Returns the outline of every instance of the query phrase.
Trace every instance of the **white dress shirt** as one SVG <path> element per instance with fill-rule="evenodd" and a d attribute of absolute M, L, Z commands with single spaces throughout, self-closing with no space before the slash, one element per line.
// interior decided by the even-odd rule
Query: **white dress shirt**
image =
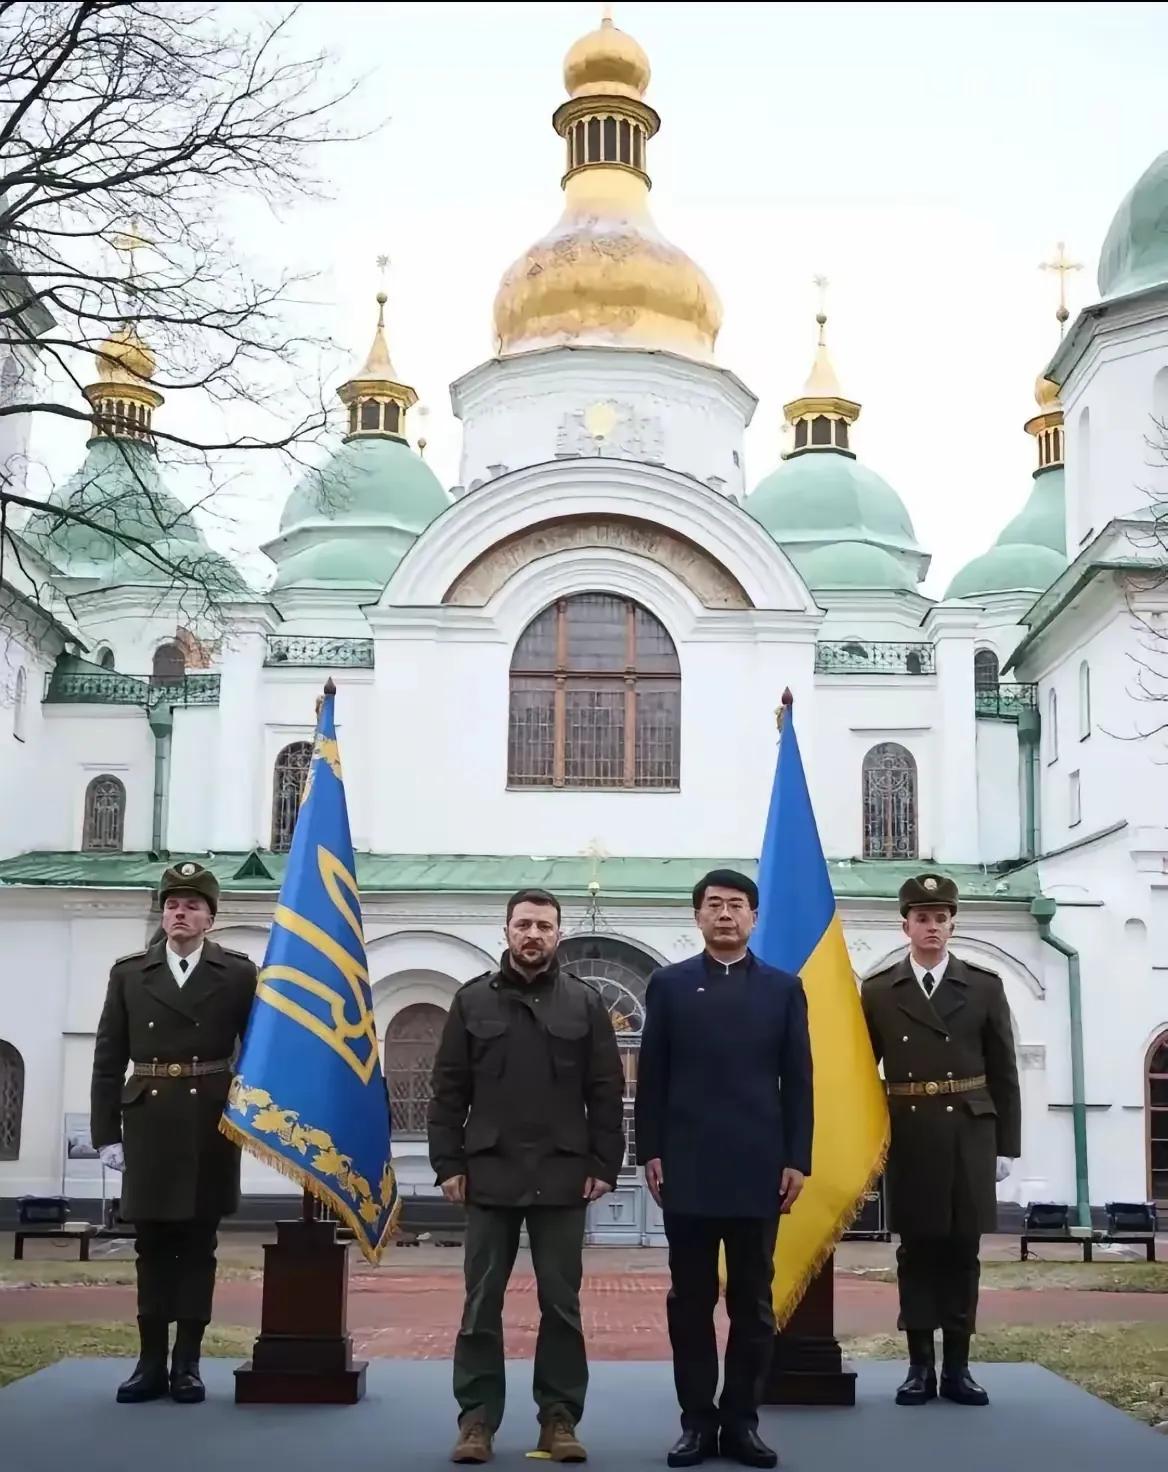
<path fill-rule="evenodd" d="M 180 957 L 168 944 L 166 948 L 166 957 L 170 971 L 177 985 L 181 988 L 199 963 L 203 948 L 202 942 L 196 949 L 186 957 Z M 181 962 L 185 962 L 185 971 L 183 967 Z"/>
<path fill-rule="evenodd" d="M 928 967 L 921 965 L 916 959 L 910 955 L 910 962 L 915 976 L 923 992 L 928 996 L 929 994 L 925 989 L 923 979 L 926 974 L 931 974 L 934 982 L 934 991 L 942 980 L 949 962 L 949 956 L 946 951 L 935 965 Z"/>

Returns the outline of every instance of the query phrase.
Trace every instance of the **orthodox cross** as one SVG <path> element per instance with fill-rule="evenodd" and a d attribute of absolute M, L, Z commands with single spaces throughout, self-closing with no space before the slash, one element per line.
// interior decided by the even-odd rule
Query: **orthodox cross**
<path fill-rule="evenodd" d="M 1070 273 L 1083 269 L 1082 263 L 1072 261 L 1067 257 L 1065 242 L 1059 241 L 1056 246 L 1056 256 L 1051 260 L 1040 263 L 1039 270 L 1057 273 L 1059 285 L 1059 304 L 1056 317 L 1060 325 L 1060 338 L 1064 335 L 1066 322 L 1070 316 L 1066 301 L 1067 277 Z"/>

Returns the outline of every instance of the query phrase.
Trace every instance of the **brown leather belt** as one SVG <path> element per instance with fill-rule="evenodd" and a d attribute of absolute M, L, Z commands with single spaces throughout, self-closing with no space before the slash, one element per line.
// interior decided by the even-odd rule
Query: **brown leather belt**
<path fill-rule="evenodd" d="M 886 1085 L 889 1096 L 932 1096 L 963 1093 L 985 1088 L 987 1081 L 985 1074 L 970 1078 L 935 1081 L 902 1083 L 890 1083 Z"/>
<path fill-rule="evenodd" d="M 232 1059 L 205 1061 L 196 1060 L 186 1063 L 175 1062 L 167 1063 L 134 1064 L 133 1076 L 139 1078 L 188 1078 L 226 1073 L 232 1070 Z"/>

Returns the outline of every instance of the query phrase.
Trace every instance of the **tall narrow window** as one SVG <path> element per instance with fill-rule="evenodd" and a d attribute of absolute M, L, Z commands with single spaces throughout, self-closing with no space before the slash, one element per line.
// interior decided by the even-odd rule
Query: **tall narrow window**
<path fill-rule="evenodd" d="M 154 653 L 152 666 L 151 683 L 157 685 L 168 685 L 182 682 L 186 673 L 185 658 L 182 651 L 176 643 L 169 642 L 160 646 Z"/>
<path fill-rule="evenodd" d="M 863 826 L 863 854 L 865 858 L 916 859 L 919 852 L 917 780 L 917 767 L 912 754 L 900 744 L 888 742 L 870 749 L 864 758 L 862 774 Z"/>
<path fill-rule="evenodd" d="M 1146 1068 L 1146 1136 L 1148 1184 L 1150 1197 L 1162 1206 L 1168 1205 L 1168 1033 L 1164 1033 L 1153 1045 L 1148 1056 Z"/>
<path fill-rule="evenodd" d="M 1091 691 L 1090 668 L 1088 662 L 1083 660 L 1079 668 L 1079 740 L 1085 740 L 1091 733 L 1092 728 L 1091 707 Z"/>
<path fill-rule="evenodd" d="M 25 1082 L 25 1067 L 21 1054 L 13 1045 L 0 1039 L 0 1161 L 13 1161 L 19 1159 Z"/>
<path fill-rule="evenodd" d="M 388 1084 L 392 1125 L 395 1137 L 412 1136 L 425 1138 L 434 1060 L 447 1015 L 440 1007 L 432 1004 L 414 1004 L 405 1007 L 390 1020 L 385 1033 L 385 1076 Z"/>
<path fill-rule="evenodd" d="M 1077 770 L 1069 774 L 1068 825 L 1072 827 L 1077 826 L 1081 821 L 1081 795 L 1080 772 Z"/>
<path fill-rule="evenodd" d="M 123 850 L 125 803 L 126 795 L 123 783 L 113 775 L 100 775 L 91 780 L 86 790 L 84 806 L 82 850 L 92 852 L 114 852 Z"/>
<path fill-rule="evenodd" d="M 586 593 L 561 601 L 541 613 L 520 636 L 511 663 L 507 777 L 512 786 L 542 787 L 678 789 L 680 773 L 680 663 L 670 634 L 651 613 L 623 598 Z"/>
<path fill-rule="evenodd" d="M 22 743 L 25 739 L 25 728 L 27 689 L 27 676 L 25 667 L 21 666 L 16 670 L 13 695 L 13 737 Z"/>
<path fill-rule="evenodd" d="M 1046 736 L 1048 765 L 1058 760 L 1058 709 L 1057 694 L 1055 690 L 1051 689 L 1048 694 L 1047 709 L 1047 727 Z"/>
<path fill-rule="evenodd" d="M 278 754 L 274 768 L 271 847 L 274 852 L 285 852 L 290 849 L 304 787 L 311 763 L 312 743 L 300 740 L 287 746 Z"/>
<path fill-rule="evenodd" d="M 975 690 L 980 692 L 997 690 L 999 682 L 999 662 L 997 654 L 991 649 L 983 648 L 976 651 L 974 658 L 974 672 Z"/>

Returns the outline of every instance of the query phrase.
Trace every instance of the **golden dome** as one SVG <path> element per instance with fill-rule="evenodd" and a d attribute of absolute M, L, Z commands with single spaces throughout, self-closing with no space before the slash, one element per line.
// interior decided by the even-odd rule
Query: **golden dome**
<path fill-rule="evenodd" d="M 99 378 L 102 382 L 109 383 L 120 381 L 128 373 L 132 380 L 147 381 L 152 378 L 156 369 L 156 359 L 153 353 L 132 327 L 127 326 L 118 330 L 102 343 L 95 355 Z"/>
<path fill-rule="evenodd" d="M 1059 385 L 1041 375 L 1037 379 L 1035 385 L 1035 400 L 1040 410 L 1047 412 L 1060 408 L 1059 397 L 1060 390 Z"/>
<path fill-rule="evenodd" d="M 564 212 L 558 224 L 510 267 L 501 282 L 493 305 L 497 353 L 501 355 L 566 344 L 670 351 L 703 361 L 711 359 L 723 312 L 715 289 L 697 264 L 660 234 L 649 213 L 645 147 L 660 125 L 658 116 L 641 98 L 651 76 L 648 60 L 640 46 L 606 19 L 599 28 L 573 45 L 564 62 L 564 80 L 570 99 L 555 112 L 554 125 L 567 144 Z"/>
<path fill-rule="evenodd" d="M 572 98 L 592 95 L 623 96 L 640 100 L 648 88 L 651 72 L 647 55 L 635 40 L 617 28 L 609 16 L 605 16 L 599 28 L 578 40 L 567 53 L 563 67 L 565 89 Z"/>

